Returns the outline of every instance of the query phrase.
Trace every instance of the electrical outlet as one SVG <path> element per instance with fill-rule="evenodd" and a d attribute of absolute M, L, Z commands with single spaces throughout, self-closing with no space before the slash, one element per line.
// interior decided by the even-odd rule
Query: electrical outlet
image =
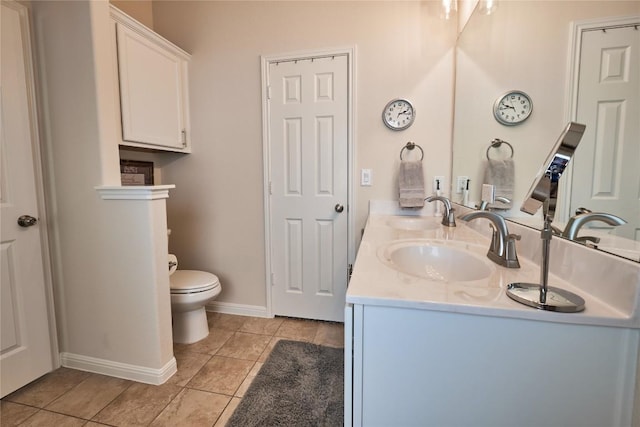
<path fill-rule="evenodd" d="M 444 176 L 434 176 L 433 178 L 432 189 L 434 194 L 438 189 L 438 180 L 439 182 L 439 189 L 442 193 L 444 189 Z"/>
<path fill-rule="evenodd" d="M 469 178 L 467 177 L 469 176 L 458 176 L 457 179 L 456 193 L 459 194 L 463 192 L 466 188 L 467 182 Z"/>

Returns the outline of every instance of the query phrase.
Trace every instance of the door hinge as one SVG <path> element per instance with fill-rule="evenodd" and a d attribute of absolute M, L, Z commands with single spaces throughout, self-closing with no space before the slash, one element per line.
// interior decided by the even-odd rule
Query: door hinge
<path fill-rule="evenodd" d="M 186 131 L 184 128 L 181 132 L 182 144 L 183 148 L 185 148 L 187 146 Z"/>
<path fill-rule="evenodd" d="M 352 276 L 353 270 L 353 264 L 348 264 L 347 269 L 347 284 L 348 284 Z"/>
<path fill-rule="evenodd" d="M 269 85 L 268 84 L 266 92 L 267 96 L 267 99 L 271 100 L 271 86 Z"/>
<path fill-rule="evenodd" d="M 271 273 L 271 286 L 275 286 L 275 273 Z"/>
<path fill-rule="evenodd" d="M 269 195 L 270 195 L 274 194 L 272 192 L 272 183 L 270 180 L 268 184 L 268 189 Z"/>

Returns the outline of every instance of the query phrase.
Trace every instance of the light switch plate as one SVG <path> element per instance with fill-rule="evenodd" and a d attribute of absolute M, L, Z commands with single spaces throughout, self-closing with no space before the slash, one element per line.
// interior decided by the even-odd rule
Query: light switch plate
<path fill-rule="evenodd" d="M 372 186 L 372 169 L 361 169 L 361 186 Z"/>
<path fill-rule="evenodd" d="M 487 184 L 483 184 L 482 189 L 482 196 L 481 200 L 490 203 L 494 203 L 495 201 L 495 188 L 493 185 Z"/>

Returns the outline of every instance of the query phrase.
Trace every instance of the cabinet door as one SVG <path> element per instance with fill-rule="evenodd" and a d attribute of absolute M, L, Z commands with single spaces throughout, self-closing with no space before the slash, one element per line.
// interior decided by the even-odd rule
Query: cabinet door
<path fill-rule="evenodd" d="M 149 38 L 123 25 L 117 24 L 117 41 L 123 141 L 154 145 L 183 151 L 187 148 L 186 97 L 185 83 L 186 79 L 186 62 L 180 57 Z"/>

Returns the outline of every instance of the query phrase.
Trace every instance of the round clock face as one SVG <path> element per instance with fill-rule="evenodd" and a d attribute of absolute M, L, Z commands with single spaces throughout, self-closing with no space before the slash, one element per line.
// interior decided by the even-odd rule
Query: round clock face
<path fill-rule="evenodd" d="M 385 107 L 382 114 L 382 118 L 385 125 L 392 130 L 402 130 L 408 128 L 413 122 L 415 118 L 415 111 L 412 105 L 409 101 L 402 99 L 396 99 L 389 102 Z"/>
<path fill-rule="evenodd" d="M 494 116 L 498 122 L 504 125 L 516 125 L 523 122 L 530 116 L 533 107 L 532 102 L 529 96 L 523 92 L 519 91 L 509 91 L 497 99 L 494 104 L 493 110 Z"/>

